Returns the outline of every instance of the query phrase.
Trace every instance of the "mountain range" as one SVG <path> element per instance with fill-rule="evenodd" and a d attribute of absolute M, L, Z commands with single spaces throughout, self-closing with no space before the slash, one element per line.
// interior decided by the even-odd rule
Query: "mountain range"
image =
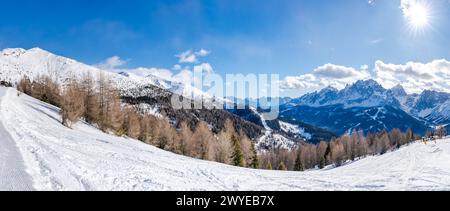
<path fill-rule="evenodd" d="M 377 82 L 373 80 L 360 80 L 353 84 L 346 86 L 343 90 L 338 90 L 332 87 L 327 87 L 319 91 L 307 94 L 301 97 L 293 99 L 281 106 L 281 113 L 280 118 L 287 119 L 292 121 L 301 120 L 306 123 L 329 130 L 337 134 L 349 133 L 354 129 L 366 132 L 375 132 L 397 128 L 404 130 L 411 128 L 415 132 L 419 134 L 423 134 L 437 125 L 447 125 L 450 121 L 450 109 L 446 106 L 450 104 L 450 94 L 448 93 L 426 90 L 419 94 L 407 94 L 402 86 L 398 85 L 390 89 L 386 89 Z"/>

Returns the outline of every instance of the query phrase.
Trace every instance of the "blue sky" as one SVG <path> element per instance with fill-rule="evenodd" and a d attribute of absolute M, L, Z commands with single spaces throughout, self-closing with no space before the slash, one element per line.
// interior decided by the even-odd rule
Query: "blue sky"
<path fill-rule="evenodd" d="M 450 59 L 450 4 L 448 0 L 431 0 L 426 3 L 430 9 L 429 25 L 418 32 L 412 32 L 405 19 L 400 0 L 329 0 L 325 1 L 311 0 L 190 0 L 140 1 L 136 0 L 122 1 L 115 0 L 101 1 L 16 0 L 1 2 L 0 23 L 0 48 L 16 47 L 27 48 L 37 47 L 90 64 L 96 64 L 112 56 L 118 56 L 123 60 L 125 68 L 146 67 L 171 68 L 180 61 L 176 56 L 188 50 L 197 51 L 204 49 L 211 53 L 206 56 L 198 56 L 198 62 L 210 63 L 217 73 L 280 73 L 282 78 L 289 76 L 301 76 L 310 72 L 327 63 L 358 69 L 365 64 L 371 71 L 376 61 L 380 60 L 387 64 L 405 64 L 410 61 L 425 63 L 438 59 Z"/>

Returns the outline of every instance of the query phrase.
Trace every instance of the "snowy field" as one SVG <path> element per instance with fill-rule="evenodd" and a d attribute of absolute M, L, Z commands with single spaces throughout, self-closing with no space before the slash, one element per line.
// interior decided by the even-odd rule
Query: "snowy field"
<path fill-rule="evenodd" d="M 5 149 L 0 151 L 0 181 L 11 181 L 7 184 L 0 182 L 0 190 L 10 190 L 9 184 L 17 184 L 16 189 L 29 190 L 33 188 L 37 190 L 450 190 L 450 139 L 424 144 L 418 142 L 394 152 L 379 156 L 366 158 L 339 168 L 324 170 L 316 170 L 304 172 L 285 172 L 245 169 L 185 157 L 163 151 L 135 140 L 105 134 L 83 123 L 76 124 L 74 131 L 63 127 L 59 121 L 58 109 L 23 95 L 18 98 L 16 90 L 0 87 L 0 148 Z M 30 179 L 33 187 L 27 186 Z M 10 158 L 15 162 L 8 162 Z"/>

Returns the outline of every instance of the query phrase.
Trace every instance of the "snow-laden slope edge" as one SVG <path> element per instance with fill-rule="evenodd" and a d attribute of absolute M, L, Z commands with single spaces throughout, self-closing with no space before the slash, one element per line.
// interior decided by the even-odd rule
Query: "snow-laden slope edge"
<path fill-rule="evenodd" d="M 32 180 L 26 170 L 21 154 L 13 138 L 9 134 L 9 133 L 3 126 L 2 121 L 0 121 L 0 191 L 24 191 L 33 190 L 32 185 Z M 0 104 L 1 106 L 2 97 L 5 93 L 7 89 L 0 89 Z"/>
<path fill-rule="evenodd" d="M 138 141 L 105 134 L 83 123 L 77 124 L 74 130 L 64 128 L 59 122 L 58 109 L 24 95 L 18 97 L 14 89 L 8 89 L 1 104 L 0 119 L 4 126 L 16 142 L 22 153 L 26 164 L 34 181 L 35 188 L 39 190 L 450 190 L 450 138 L 426 145 L 418 142 L 394 152 L 379 156 L 366 158 L 340 168 L 302 172 L 285 172 L 244 169 L 211 162 L 197 160 L 173 154 L 142 143 Z"/>

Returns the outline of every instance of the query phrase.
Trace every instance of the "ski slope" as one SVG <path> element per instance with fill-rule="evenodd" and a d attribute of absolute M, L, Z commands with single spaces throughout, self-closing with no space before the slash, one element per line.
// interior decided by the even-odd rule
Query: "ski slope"
<path fill-rule="evenodd" d="M 33 190 L 32 186 L 32 182 L 31 178 L 26 171 L 26 169 L 20 152 L 19 152 L 14 140 L 11 137 L 7 131 L 3 126 L 2 122 L 0 122 L 0 190 L 18 191 Z M 0 89 L 0 103 L 2 98 L 1 98 L 5 93 L 6 89 Z"/>
<path fill-rule="evenodd" d="M 384 155 L 366 158 L 339 168 L 301 172 L 285 172 L 247 169 L 229 166 L 212 162 L 198 160 L 173 154 L 142 143 L 136 140 L 117 137 L 103 133 L 94 128 L 83 123 L 77 124 L 73 130 L 63 127 L 59 121 L 58 109 L 24 95 L 18 96 L 14 89 L 0 87 L 2 95 L 0 109 L 0 121 L 2 125 L 0 147 L 4 148 L 6 139 L 14 141 L 17 146 L 14 156 L 23 158 L 23 167 L 18 161 L 15 169 L 22 169 L 32 180 L 32 188 L 39 190 L 450 190 L 450 139 L 425 144 L 418 142 Z M 0 168 L 0 180 L 4 179 L 4 169 Z"/>

